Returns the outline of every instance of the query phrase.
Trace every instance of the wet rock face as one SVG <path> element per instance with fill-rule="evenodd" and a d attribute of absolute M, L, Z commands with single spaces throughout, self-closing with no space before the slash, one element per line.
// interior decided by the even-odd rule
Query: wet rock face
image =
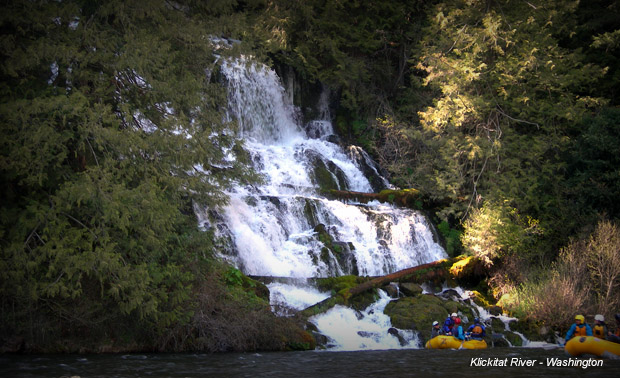
<path fill-rule="evenodd" d="M 390 284 L 382 287 L 381 290 L 385 291 L 391 298 L 399 298 L 400 294 L 400 291 L 397 285 Z"/>
<path fill-rule="evenodd" d="M 347 154 L 351 160 L 353 160 L 368 179 L 374 192 L 379 192 L 387 187 L 384 177 L 387 177 L 387 172 L 380 167 L 364 150 L 356 146 L 349 146 L 347 149 Z"/>
<path fill-rule="evenodd" d="M 359 275 L 357 260 L 355 256 L 353 243 L 348 242 L 344 242 L 336 240 L 323 224 L 318 224 L 314 229 L 318 237 L 318 239 L 324 246 L 321 250 L 320 257 L 323 262 L 330 267 L 330 271 L 336 272 L 341 271 L 348 275 Z"/>
<path fill-rule="evenodd" d="M 333 189 L 338 190 L 348 190 L 349 188 L 345 173 L 332 161 L 324 161 L 316 151 L 306 150 L 305 152 L 306 158 L 311 166 L 310 168 L 312 183 L 322 190 L 329 190 Z"/>

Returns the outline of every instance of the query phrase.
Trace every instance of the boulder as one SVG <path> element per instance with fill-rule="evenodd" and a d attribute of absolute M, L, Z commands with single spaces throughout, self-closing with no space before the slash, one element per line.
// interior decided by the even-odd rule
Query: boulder
<path fill-rule="evenodd" d="M 384 285 L 381 289 L 387 293 L 391 298 L 398 298 L 399 296 L 399 290 L 398 286 L 391 284 L 387 284 L 389 285 Z"/>
<path fill-rule="evenodd" d="M 491 338 L 491 346 L 496 347 L 509 347 L 510 345 L 508 341 L 505 337 L 503 333 L 492 333 Z"/>
<path fill-rule="evenodd" d="M 503 311 L 501 307 L 497 306 L 488 306 L 484 308 L 492 315 L 497 316 L 498 316 L 502 315 Z"/>
<path fill-rule="evenodd" d="M 516 346 L 519 347 L 523 345 L 523 341 L 522 337 L 513 332 L 509 331 L 505 331 L 504 334 L 505 338 L 509 341 L 512 346 Z"/>
<path fill-rule="evenodd" d="M 454 301 L 450 300 L 446 301 L 442 301 L 442 306 L 446 309 L 449 314 L 458 312 L 458 303 Z"/>
<path fill-rule="evenodd" d="M 421 337 L 425 340 L 430 339 L 430 331 L 434 320 L 441 322 L 448 316 L 448 312 L 443 305 L 444 301 L 437 297 L 427 294 L 423 294 L 415 297 L 405 297 L 389 303 L 383 312 L 390 317 L 391 323 L 395 328 L 402 329 L 410 329 L 419 331 Z"/>
<path fill-rule="evenodd" d="M 414 283 L 408 282 L 404 282 L 399 284 L 399 288 L 402 294 L 406 296 L 410 296 L 413 297 L 422 294 L 423 290 L 420 285 Z"/>
<path fill-rule="evenodd" d="M 503 332 L 505 329 L 505 325 L 503 321 L 497 317 L 493 316 L 490 319 L 491 321 L 490 325 L 494 332 Z"/>
<path fill-rule="evenodd" d="M 509 323 L 511 330 L 516 331 L 524 335 L 524 337 L 531 341 L 543 341 L 547 339 L 547 335 L 541 332 L 543 326 L 534 321 L 527 318 L 525 318 L 518 321 L 514 320 Z M 549 333 L 549 331 L 545 328 L 546 332 Z"/>
<path fill-rule="evenodd" d="M 444 298 L 453 300 L 457 300 L 461 298 L 460 294 L 455 290 L 453 289 L 447 289 L 442 292 L 441 295 Z"/>
<path fill-rule="evenodd" d="M 401 346 L 404 346 L 408 344 L 408 343 L 405 339 L 396 328 L 392 327 L 388 329 L 388 333 L 394 336 L 398 339 Z"/>

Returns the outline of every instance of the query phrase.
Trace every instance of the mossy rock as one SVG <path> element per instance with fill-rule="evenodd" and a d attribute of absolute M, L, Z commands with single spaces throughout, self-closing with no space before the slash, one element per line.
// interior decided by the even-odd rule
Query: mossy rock
<path fill-rule="evenodd" d="M 365 277 L 361 277 L 353 275 L 348 275 L 344 276 L 336 277 L 320 278 L 316 279 L 316 284 L 318 289 L 322 291 L 331 291 L 333 296 L 334 295 L 344 289 L 349 289 L 354 287 L 369 280 L 369 278 Z"/>
<path fill-rule="evenodd" d="M 473 324 L 473 320 L 476 316 L 476 315 L 473 310 L 470 306 L 460 302 L 457 302 L 457 313 L 459 313 L 460 314 L 463 321 L 463 326 L 465 329 L 467 324 L 468 326 L 470 322 Z"/>
<path fill-rule="evenodd" d="M 304 209 L 304 215 L 308 223 L 311 227 L 313 227 L 319 224 L 316 205 L 313 200 L 307 199 L 305 200 Z"/>
<path fill-rule="evenodd" d="M 409 282 L 401 282 L 403 283 L 399 283 L 399 288 L 400 292 L 406 296 L 412 296 L 410 297 L 416 296 L 422 294 L 423 290 L 421 286 L 417 284 Z"/>
<path fill-rule="evenodd" d="M 312 174 L 311 178 L 314 184 L 318 186 L 321 191 L 338 190 L 348 190 L 348 185 L 346 180 L 346 176 L 342 170 L 331 161 L 327 165 L 314 153 L 308 156 L 313 165 Z"/>
<path fill-rule="evenodd" d="M 319 256 L 321 260 L 327 265 L 331 267 L 336 264 L 348 274 L 356 275 L 359 273 L 356 260 L 355 255 L 352 251 L 354 250 L 352 243 L 336 241 L 328 231 L 324 224 L 319 224 L 314 227 L 314 231 L 317 233 L 319 241 L 325 246 L 321 248 Z M 332 255 L 334 259 L 331 258 Z"/>
<path fill-rule="evenodd" d="M 503 333 L 505 329 L 505 325 L 503 321 L 500 319 L 496 317 L 491 317 L 491 326 L 493 331 L 497 333 Z"/>
<path fill-rule="evenodd" d="M 527 318 L 525 318 L 518 321 L 512 321 L 509 325 L 511 330 L 518 332 L 524 335 L 524 337 L 531 341 L 541 341 L 545 340 L 546 335 L 541 332 L 541 325 L 534 321 Z M 545 326 L 545 331 L 549 332 L 548 331 Z"/>
<path fill-rule="evenodd" d="M 458 302 L 457 302 L 449 300 L 447 301 L 442 301 L 442 304 L 444 308 L 448 311 L 449 314 L 458 312 Z"/>
<path fill-rule="evenodd" d="M 406 297 L 389 303 L 383 312 L 390 317 L 392 326 L 401 329 L 411 329 L 419 331 L 424 340 L 430 339 L 430 330 L 432 326 L 432 322 L 436 320 L 440 322 L 448 316 L 448 312 L 443 305 L 443 300 L 432 295 L 425 294 L 414 297 Z"/>
<path fill-rule="evenodd" d="M 470 287 L 475 286 L 482 280 L 483 280 L 487 270 L 482 262 L 478 259 L 472 256 L 458 256 L 449 270 L 452 277 L 460 284 L 470 286 Z"/>
<path fill-rule="evenodd" d="M 300 329 L 294 331 L 292 336 L 286 342 L 286 350 L 295 350 L 299 351 L 314 350 L 316 347 L 316 341 L 314 336 L 310 332 Z"/>
<path fill-rule="evenodd" d="M 496 348 L 506 347 L 510 346 L 507 339 L 505 337 L 502 332 L 502 334 L 497 334 L 493 337 L 491 342 L 489 344 Z"/>
<path fill-rule="evenodd" d="M 489 300 L 478 291 L 472 290 L 474 291 L 471 291 L 472 295 L 470 297 L 474 303 L 481 307 L 486 308 L 492 307 L 490 306 Z"/>
<path fill-rule="evenodd" d="M 390 284 L 388 284 L 381 287 L 381 290 L 385 291 L 391 299 L 392 298 L 398 298 L 399 296 L 400 291 L 398 287 L 394 285 Z"/>
<path fill-rule="evenodd" d="M 270 299 L 270 292 L 267 286 L 261 282 L 248 277 L 243 274 L 242 283 L 243 288 L 247 292 L 251 292 L 258 297 L 267 301 L 271 300 Z"/>
<path fill-rule="evenodd" d="M 513 347 L 514 346 L 518 347 L 523 346 L 523 340 L 520 336 L 513 332 L 508 331 L 504 331 L 504 335 Z"/>
<path fill-rule="evenodd" d="M 376 302 L 380 297 L 377 289 L 371 289 L 363 293 L 355 295 L 346 301 L 348 305 L 356 310 L 360 311 L 364 310 L 369 306 Z"/>
<path fill-rule="evenodd" d="M 488 306 L 483 308 L 490 313 L 492 315 L 497 316 L 502 315 L 503 311 L 501 307 L 493 305 L 494 306 Z"/>

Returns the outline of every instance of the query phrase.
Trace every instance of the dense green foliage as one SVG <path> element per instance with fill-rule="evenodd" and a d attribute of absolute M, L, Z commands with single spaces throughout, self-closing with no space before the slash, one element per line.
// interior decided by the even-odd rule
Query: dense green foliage
<path fill-rule="evenodd" d="M 452 251 L 459 252 L 453 237 L 461 233 L 462 248 L 485 262 L 493 292 L 498 295 L 514 291 L 533 274 L 548 275 L 548 268 L 571 237 L 586 238 L 601 219 L 619 220 L 618 197 L 618 108 L 620 12 L 617 2 L 607 0 L 585 1 L 562 1 L 460 0 L 404 3 L 397 0 L 376 5 L 326 0 L 285 4 L 273 1 L 265 24 L 272 37 L 265 46 L 277 58 L 295 67 L 308 80 L 321 80 L 341 96 L 338 129 L 357 143 L 370 148 L 397 185 L 416 188 L 432 202 L 442 204 L 433 209 Z"/>
<path fill-rule="evenodd" d="M 253 324 L 274 323 L 267 303 L 254 295 L 255 301 L 236 296 L 228 276 L 218 280 L 220 267 L 213 260 L 213 236 L 198 229 L 193 204 L 214 208 L 226 202 L 222 190 L 235 183 L 251 180 L 238 142 L 223 130 L 235 127 L 222 122 L 226 98 L 223 86 L 210 80 L 215 56 L 207 33 L 209 25 L 201 21 L 184 6 L 163 1 L 35 1 L 17 1 L 4 8 L 0 17 L 2 66 L 0 124 L 0 198 L 0 286 L 1 338 L 24 337 L 29 349 L 66 350 L 105 343 L 122 348 L 152 348 L 253 349 L 266 339 L 244 329 L 236 332 L 244 337 L 207 343 L 196 332 L 216 338 L 231 314 L 265 313 L 264 319 Z M 198 316 L 206 308 L 216 314 L 207 323 Z M 200 296 L 216 297 L 216 301 L 206 306 Z M 80 337 L 74 345 L 65 341 Z"/>

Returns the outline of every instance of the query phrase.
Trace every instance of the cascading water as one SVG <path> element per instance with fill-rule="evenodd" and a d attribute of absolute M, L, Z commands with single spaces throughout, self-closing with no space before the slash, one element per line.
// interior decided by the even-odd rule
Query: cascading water
<path fill-rule="evenodd" d="M 248 275 L 296 278 L 294 283 L 273 283 L 269 285 L 273 307 L 300 310 L 326 298 L 329 294 L 320 292 L 305 282 L 305 278 L 338 276 L 348 274 L 378 276 L 444 258 L 447 254 L 435 241 L 425 218 L 418 212 L 377 203 L 365 204 L 349 204 L 324 198 L 320 190 L 326 183 L 338 189 L 365 192 L 376 192 L 378 183 L 388 184 L 366 153 L 356 146 L 346 150 L 328 140 L 333 132 L 327 109 L 327 94 L 323 98 L 322 117 L 301 127 L 297 111 L 288 99 L 277 75 L 265 66 L 242 59 L 224 61 L 222 71 L 228 82 L 229 117 L 238 123 L 240 137 L 245 140 L 245 147 L 252 158 L 254 169 L 264 177 L 264 184 L 238 188 L 230 193 L 230 202 L 214 224 L 209 223 L 206 210 L 198 214 L 204 223 L 216 227 L 220 236 L 228 239 L 231 245 L 222 256 Z M 382 349 L 402 346 L 395 337 L 388 334 L 389 319 L 381 313 L 390 298 L 383 297 L 365 316 L 353 316 L 350 309 L 336 307 L 326 314 L 311 318 L 322 333 L 331 338 L 336 349 Z M 329 233 L 336 248 L 326 248 L 325 239 L 321 240 L 321 233 Z M 376 174 L 373 186 L 363 172 Z M 366 328 L 366 334 L 355 327 Z M 349 338 L 342 333 L 351 332 Z"/>

